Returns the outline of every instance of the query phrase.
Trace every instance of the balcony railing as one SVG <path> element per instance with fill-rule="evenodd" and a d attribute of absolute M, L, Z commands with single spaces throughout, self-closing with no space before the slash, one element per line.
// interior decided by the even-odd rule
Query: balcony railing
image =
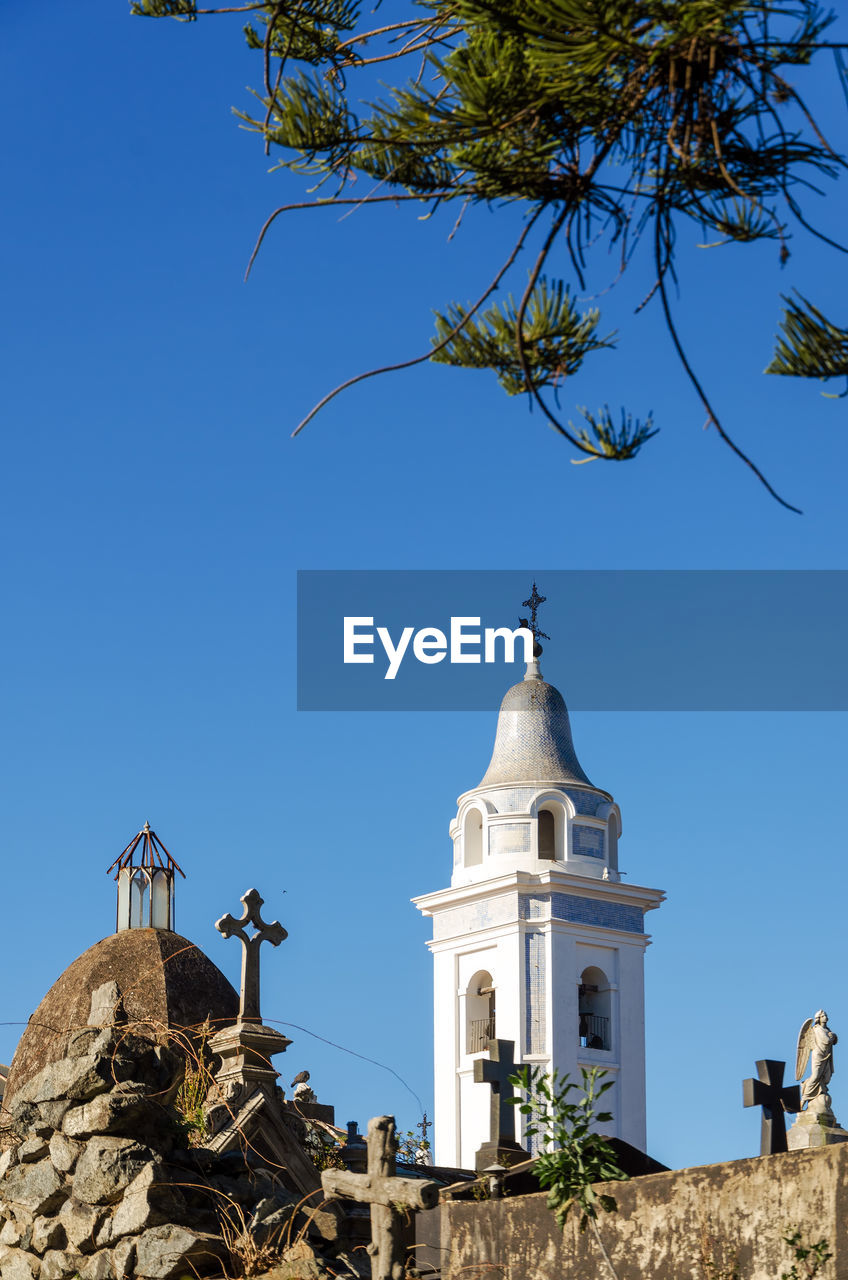
<path fill-rule="evenodd" d="M 488 1040 L 495 1037 L 495 1019 L 493 1015 L 487 1018 L 469 1021 L 467 1053 L 475 1053 L 488 1050 Z"/>
<path fill-rule="evenodd" d="M 604 1050 L 610 1050 L 609 1025 L 610 1018 L 592 1014 L 583 1013 L 579 1014 L 579 1039 L 581 1047 Z"/>

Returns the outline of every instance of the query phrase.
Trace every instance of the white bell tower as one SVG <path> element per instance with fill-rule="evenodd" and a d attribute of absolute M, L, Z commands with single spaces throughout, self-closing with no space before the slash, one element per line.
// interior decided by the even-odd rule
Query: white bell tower
<path fill-rule="evenodd" d="M 664 893 L 621 881 L 617 857 L 622 818 L 612 796 L 592 784 L 576 758 L 566 706 L 560 692 L 542 679 L 537 658 L 528 664 L 525 679 L 508 690 L 501 704 L 492 760 L 479 786 L 459 796 L 457 816 L 449 827 L 455 853 L 451 887 L 413 899 L 423 914 L 433 918 L 435 1033 L 435 1162 L 442 1165 L 474 1169 L 476 1151 L 489 1137 L 489 1087 L 473 1083 L 473 1060 L 486 1050 L 489 1036 L 515 1041 L 515 1060 L 580 1079 L 580 1066 L 604 1067 L 615 1084 L 603 1100 L 615 1119 L 605 1129 L 644 1151 L 646 1146 L 644 996 L 645 912 L 661 905 Z"/>

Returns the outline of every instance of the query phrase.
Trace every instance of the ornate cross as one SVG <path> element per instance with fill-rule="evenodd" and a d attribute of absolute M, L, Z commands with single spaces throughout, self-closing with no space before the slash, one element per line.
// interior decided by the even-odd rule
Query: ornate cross
<path fill-rule="evenodd" d="M 490 1141 L 483 1147 L 516 1147 L 515 1132 L 516 1107 L 511 1101 L 515 1093 L 508 1079 L 517 1070 L 514 1058 L 514 1041 L 490 1039 L 488 1043 L 489 1059 L 475 1059 L 473 1065 L 475 1082 L 483 1082 L 491 1084 L 490 1115 Z"/>
<path fill-rule="evenodd" d="M 369 1121 L 367 1142 L 368 1156 L 366 1174 L 332 1169 L 322 1173 L 322 1187 L 328 1199 L 345 1197 L 371 1206 L 372 1241 L 368 1248 L 372 1262 L 372 1280 L 395 1280 L 405 1274 L 408 1260 L 402 1234 L 404 1210 L 432 1209 L 438 1203 L 439 1183 L 427 1180 L 395 1176 L 395 1121 L 393 1116 L 379 1116 Z"/>
<path fill-rule="evenodd" d="M 428 1120 L 426 1111 L 423 1113 L 422 1120 L 415 1126 L 422 1131 L 422 1142 L 427 1142 L 427 1132 L 429 1128 L 433 1127 L 433 1122 Z"/>
<path fill-rule="evenodd" d="M 539 657 L 542 652 L 542 647 L 539 643 L 540 638 L 551 639 L 546 633 L 542 632 L 537 623 L 537 611 L 540 605 L 546 601 L 546 597 L 542 596 L 538 593 L 536 584 L 534 580 L 530 597 L 522 603 L 522 607 L 530 609 L 530 619 L 519 618 L 519 624 L 531 631 L 534 638 L 534 656 Z"/>
<path fill-rule="evenodd" d="M 759 1078 L 743 1080 L 743 1106 L 762 1106 L 761 1139 L 761 1156 L 788 1151 L 785 1124 L 785 1112 L 797 1112 L 802 1109 L 799 1085 L 783 1086 L 784 1062 L 773 1060 L 757 1060 L 756 1065 Z"/>
<path fill-rule="evenodd" d="M 288 936 L 287 932 L 277 920 L 267 925 L 261 918 L 261 908 L 264 901 L 253 887 L 241 897 L 245 910 L 238 920 L 229 913 L 217 921 L 215 927 L 226 938 L 236 935 L 243 945 L 239 1018 L 243 1020 L 261 1022 L 260 1007 L 260 980 L 259 949 L 262 942 L 268 941 L 276 947 Z M 257 931 L 250 936 L 245 930 L 249 924 Z"/>

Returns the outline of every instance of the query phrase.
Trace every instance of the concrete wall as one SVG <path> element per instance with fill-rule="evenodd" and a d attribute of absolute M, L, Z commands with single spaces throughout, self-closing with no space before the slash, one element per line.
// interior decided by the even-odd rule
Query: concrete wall
<path fill-rule="evenodd" d="M 618 1213 L 602 1216 L 598 1228 L 620 1280 L 774 1280 L 789 1270 L 794 1258 L 782 1238 L 790 1231 L 801 1230 L 805 1245 L 825 1238 L 834 1256 L 821 1274 L 828 1280 L 848 1280 L 848 1148 L 846 1144 L 648 1176 L 604 1188 L 618 1198 Z M 450 1258 L 443 1273 L 444 1280 L 602 1280 L 612 1280 L 591 1228 L 581 1235 L 576 1215 L 570 1214 L 564 1233 L 558 1230 L 543 1193 L 500 1200 L 451 1202 L 441 1208 L 442 1258 Z"/>

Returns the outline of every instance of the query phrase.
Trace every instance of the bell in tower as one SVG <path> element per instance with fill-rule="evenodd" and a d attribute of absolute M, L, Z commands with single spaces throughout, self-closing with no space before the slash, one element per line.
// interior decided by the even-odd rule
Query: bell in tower
<path fill-rule="evenodd" d="M 137 833 L 108 870 L 107 874 L 114 872 L 118 886 L 116 931 L 137 928 L 152 928 L 174 931 L 174 901 L 175 871 L 185 878 L 180 867 L 150 827 L 147 821 L 141 831 Z"/>

